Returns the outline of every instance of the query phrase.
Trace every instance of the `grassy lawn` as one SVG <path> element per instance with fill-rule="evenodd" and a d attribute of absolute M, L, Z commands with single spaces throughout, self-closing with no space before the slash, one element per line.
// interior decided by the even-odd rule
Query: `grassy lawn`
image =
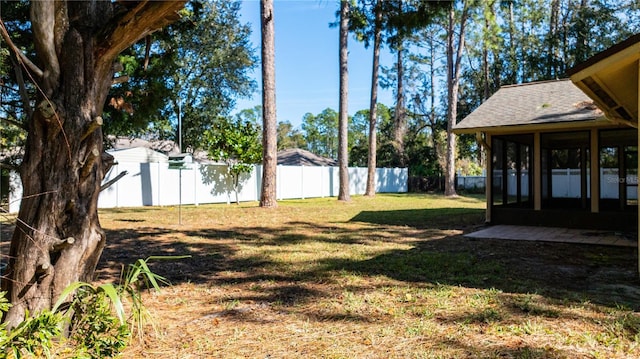
<path fill-rule="evenodd" d="M 155 329 L 149 327 L 143 340 L 133 342 L 123 357 L 186 358 L 625 358 L 640 357 L 640 288 L 636 275 L 636 249 L 554 243 L 467 239 L 461 235 L 484 224 L 484 200 L 478 196 L 447 199 L 440 196 L 403 194 L 353 198 L 348 204 L 330 198 L 280 202 L 278 209 L 261 209 L 254 203 L 182 207 L 182 225 L 178 225 L 177 207 L 103 210 L 100 218 L 109 240 L 98 271 L 100 280 L 109 280 L 118 276 L 121 265 L 152 255 L 191 255 L 186 259 L 154 263 L 153 270 L 173 282 L 159 293 L 145 293 L 145 301 L 151 312 Z"/>

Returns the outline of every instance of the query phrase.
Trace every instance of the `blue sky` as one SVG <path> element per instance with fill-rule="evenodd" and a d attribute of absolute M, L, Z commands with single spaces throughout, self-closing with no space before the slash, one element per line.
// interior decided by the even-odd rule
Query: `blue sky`
<path fill-rule="evenodd" d="M 335 15 L 338 8 L 338 0 L 274 0 L 276 59 L 276 98 L 278 122 L 287 121 L 300 128 L 302 117 L 308 112 L 316 115 L 328 107 L 338 110 L 339 71 L 338 66 L 338 27 L 328 27 L 336 19 Z M 369 106 L 372 60 L 372 48 L 366 49 L 351 36 L 349 42 L 349 100 L 348 107 L 350 115 Z M 260 2 L 256 0 L 244 0 L 242 4 L 241 14 L 243 23 L 249 22 L 253 29 L 251 40 L 256 50 L 256 54 L 260 55 Z M 261 104 L 261 96 L 258 90 L 251 99 L 239 99 L 236 105 L 237 111 Z M 379 89 L 378 102 L 391 106 L 394 102 L 391 90 Z M 385 49 L 381 53 L 381 66 L 391 66 L 394 60 L 392 55 Z M 253 73 L 256 82 L 261 85 L 260 66 Z"/>

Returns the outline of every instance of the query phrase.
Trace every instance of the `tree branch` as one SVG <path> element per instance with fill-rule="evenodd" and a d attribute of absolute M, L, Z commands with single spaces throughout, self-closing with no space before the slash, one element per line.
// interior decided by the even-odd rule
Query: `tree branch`
<path fill-rule="evenodd" d="M 108 24 L 105 29 L 106 33 L 106 37 L 100 46 L 103 51 L 102 56 L 109 61 L 113 60 L 120 53 L 140 39 L 173 22 L 179 17 L 178 11 L 184 6 L 187 0 L 169 1 L 154 1 L 147 0 L 138 2 L 138 5 L 126 12 L 113 23 Z"/>
<path fill-rule="evenodd" d="M 114 184 L 123 177 L 128 174 L 128 171 L 123 171 L 115 177 L 104 184 L 100 187 L 100 192 L 104 191 L 105 190 Z"/>
<path fill-rule="evenodd" d="M 0 17 L 0 34 L 7 44 L 8 46 L 18 59 L 19 63 L 23 64 L 38 80 L 42 78 L 44 72 L 39 68 L 32 62 L 28 59 L 24 53 L 18 49 L 11 39 L 5 26 L 3 21 Z"/>
<path fill-rule="evenodd" d="M 128 82 L 130 78 L 126 75 L 122 76 L 119 76 L 112 79 L 112 85 L 114 85 L 122 83 Z"/>
<path fill-rule="evenodd" d="M 54 40 L 55 50 L 58 55 L 62 52 L 62 48 L 64 43 L 64 38 L 69 28 L 67 1 L 55 1 L 55 19 Z"/>
<path fill-rule="evenodd" d="M 61 239 L 57 239 L 52 242 L 49 250 L 52 252 L 59 252 L 63 249 L 68 247 L 75 243 L 75 239 L 72 237 L 67 237 L 69 238 Z"/>
<path fill-rule="evenodd" d="M 11 164 L 7 163 L 0 162 L 0 168 L 6 169 L 17 172 L 19 171 L 19 167 Z"/>
<path fill-rule="evenodd" d="M 16 120 L 4 117 L 0 117 L 0 122 L 3 122 L 17 127 L 21 129 L 26 131 L 27 130 L 26 126 L 22 123 Z"/>
<path fill-rule="evenodd" d="M 80 141 L 83 141 L 94 132 L 98 128 L 100 128 L 103 124 L 103 119 L 101 116 L 97 116 L 89 123 L 84 131 L 84 133 L 81 137 Z"/>
<path fill-rule="evenodd" d="M 459 76 L 461 64 L 461 60 L 465 46 L 465 34 L 468 16 L 469 11 L 468 2 L 465 1 L 463 7 L 460 23 L 460 31 L 458 35 L 458 40 L 457 49 L 455 57 L 455 72 L 454 76 L 457 78 Z"/>
<path fill-rule="evenodd" d="M 56 52 L 55 35 L 55 26 L 56 14 L 54 1 L 32 1 L 30 14 L 35 48 L 39 58 L 45 67 L 42 75 L 41 88 L 46 96 L 50 97 L 59 82 L 60 74 L 60 66 Z"/>
<path fill-rule="evenodd" d="M 102 164 L 103 168 L 103 177 L 104 179 L 104 174 L 106 174 L 112 167 L 115 163 L 115 158 L 110 154 L 104 151 L 101 155 Z"/>
<path fill-rule="evenodd" d="M 145 58 L 143 68 L 146 71 L 148 67 L 150 56 L 151 40 L 151 36 L 149 35 L 147 35 L 145 39 L 146 43 L 145 54 Z"/>
<path fill-rule="evenodd" d="M 82 163 L 81 175 L 80 173 L 81 178 L 85 178 L 90 174 L 93 169 L 96 162 L 96 160 L 100 158 L 100 152 L 97 147 L 93 147 L 89 152 L 85 159 L 83 165 Z"/>
<path fill-rule="evenodd" d="M 33 114 L 33 109 L 31 108 L 29 96 L 27 91 L 22 73 L 22 68 L 19 64 L 18 54 L 14 54 L 14 56 L 10 56 L 13 65 L 16 78 L 18 85 L 20 97 L 23 105 L 23 108 L 28 117 L 26 118 L 32 118 Z"/>

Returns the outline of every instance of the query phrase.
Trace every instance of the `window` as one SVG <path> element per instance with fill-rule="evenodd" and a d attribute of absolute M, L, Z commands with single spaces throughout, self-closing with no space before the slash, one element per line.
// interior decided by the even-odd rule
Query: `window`
<path fill-rule="evenodd" d="M 497 138 L 493 138 L 492 153 L 492 200 L 494 205 L 500 205 L 504 204 L 503 199 L 503 175 L 504 165 L 503 167 L 504 159 L 504 140 Z"/>
<path fill-rule="evenodd" d="M 626 206 L 638 206 L 638 146 L 624 146 L 625 159 L 624 170 L 625 170 Z"/>
<path fill-rule="evenodd" d="M 516 136 L 494 136 L 492 142 L 492 205 L 499 206 L 532 207 L 532 202 L 530 196 L 532 184 L 530 173 L 531 163 L 532 158 L 531 153 L 533 139 L 533 135 L 518 135 Z"/>
<path fill-rule="evenodd" d="M 581 208 L 585 209 L 589 207 L 590 190 L 589 186 L 590 180 L 590 172 L 589 131 L 577 132 L 547 133 L 541 135 L 542 175 L 542 192 L 543 206 L 547 208 Z"/>
<path fill-rule="evenodd" d="M 632 208 L 637 208 L 638 202 L 638 161 L 637 130 L 633 129 L 625 129 L 623 130 L 611 130 L 601 131 L 599 135 L 599 161 L 600 183 L 600 209 L 606 211 L 624 210 Z"/>

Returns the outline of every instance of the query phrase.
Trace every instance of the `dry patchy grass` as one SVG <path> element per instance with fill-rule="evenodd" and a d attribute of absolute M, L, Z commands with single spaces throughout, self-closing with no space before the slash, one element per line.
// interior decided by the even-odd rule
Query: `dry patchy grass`
<path fill-rule="evenodd" d="M 125 357 L 192 358 L 460 358 L 464 357 L 535 358 L 607 358 L 640 357 L 640 329 L 638 285 L 635 275 L 635 251 L 630 249 L 550 243 L 467 239 L 460 235 L 482 224 L 484 200 L 468 197 L 450 199 L 429 195 L 380 195 L 375 198 L 356 197 L 349 204 L 330 199 L 280 202 L 279 208 L 267 210 L 250 203 L 239 206 L 220 205 L 183 208 L 183 226 L 177 225 L 177 208 L 104 211 L 100 217 L 111 238 L 100 272 L 104 276 L 119 265 L 147 255 L 190 254 L 190 259 L 156 263 L 154 270 L 170 278 L 174 285 L 145 296 L 158 332 L 129 347 Z"/>
<path fill-rule="evenodd" d="M 154 326 L 141 341 L 134 341 L 124 354 L 126 358 L 560 358 L 640 358 L 640 291 L 636 273 L 636 249 L 554 243 L 467 239 L 461 235 L 483 224 L 484 199 L 469 197 L 448 199 L 435 195 L 379 195 L 374 198 L 356 197 L 347 204 L 331 198 L 280 202 L 278 209 L 260 209 L 256 203 L 182 207 L 183 225 L 178 225 L 178 211 L 176 207 L 108 210 L 101 212 L 101 221 L 108 234 L 108 244 L 98 271 L 100 281 L 116 278 L 121 265 L 152 255 L 191 255 L 189 259 L 155 262 L 152 269 L 174 283 L 158 293 L 144 293 Z"/>

